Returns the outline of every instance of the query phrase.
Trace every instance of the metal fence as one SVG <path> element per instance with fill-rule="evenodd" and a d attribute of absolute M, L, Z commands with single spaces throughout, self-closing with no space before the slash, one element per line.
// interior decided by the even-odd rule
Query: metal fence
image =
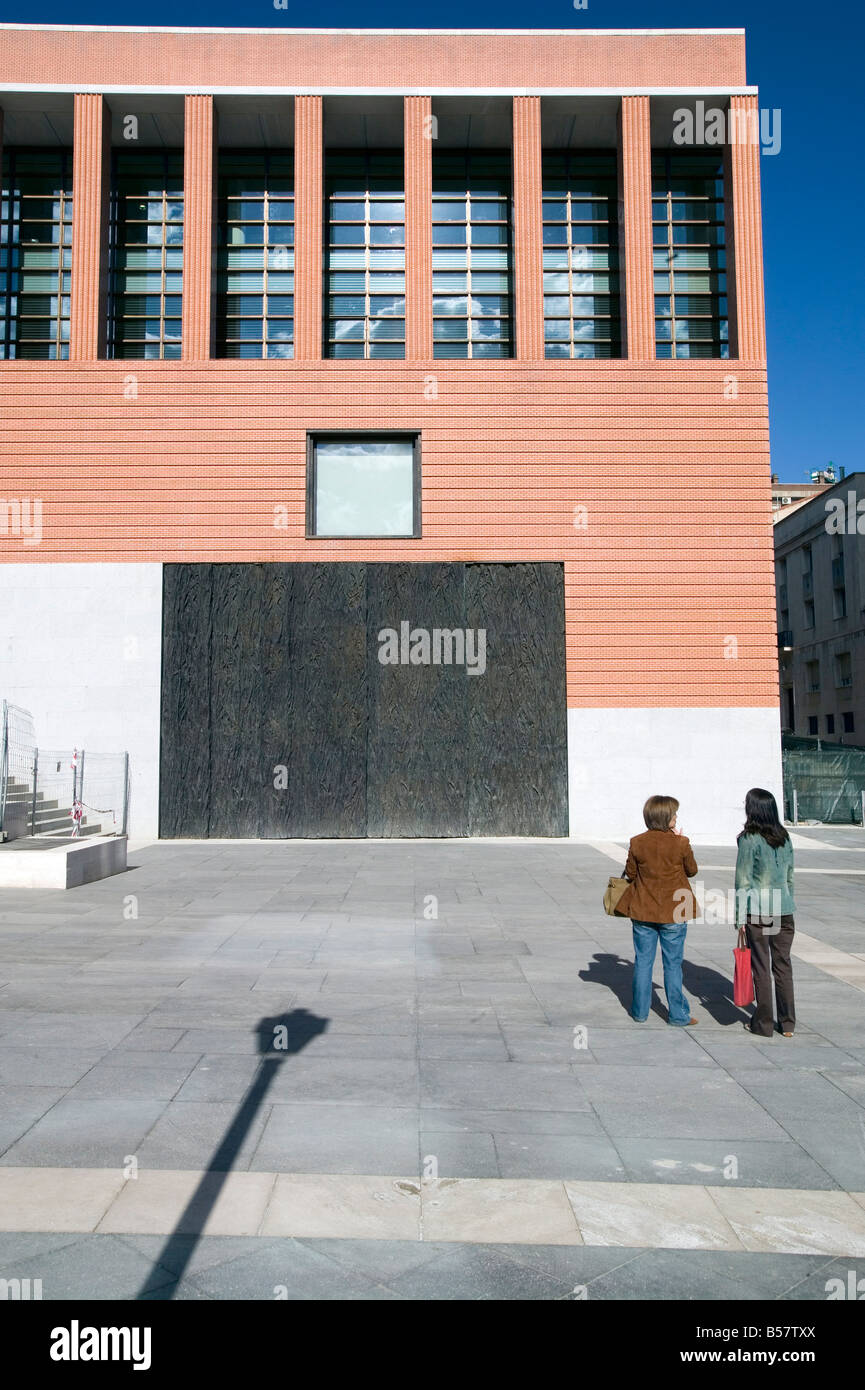
<path fill-rule="evenodd" d="M 28 712 L 3 701 L 2 748 L 0 752 L 0 838 L 10 840 L 26 836 L 76 837 L 99 833 L 126 833 L 129 807 L 129 762 L 127 753 L 106 754 L 80 749 L 46 749 L 36 745 L 32 715 Z"/>
<path fill-rule="evenodd" d="M 785 735 L 782 740 L 782 749 L 785 815 L 790 822 L 813 821 L 828 824 L 863 824 L 865 816 L 865 749 L 796 736 Z"/>
<path fill-rule="evenodd" d="M 4 700 L 2 708 L 2 748 L 0 752 L 0 831 L 5 839 L 17 838 L 27 833 L 27 803 L 20 791 L 33 786 L 36 754 L 36 744 L 34 722 L 30 712 Z"/>

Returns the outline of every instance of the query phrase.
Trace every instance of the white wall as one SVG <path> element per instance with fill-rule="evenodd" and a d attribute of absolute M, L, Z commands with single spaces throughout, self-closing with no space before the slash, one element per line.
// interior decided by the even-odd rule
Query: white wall
<path fill-rule="evenodd" d="M 779 711 L 776 707 L 752 708 L 594 708 L 568 709 L 568 735 L 570 834 L 577 838 L 617 840 L 643 832 L 642 805 L 651 794 L 673 794 L 681 803 L 679 818 L 684 831 L 697 844 L 732 844 L 743 825 L 745 792 L 758 785 L 774 793 L 783 814 Z"/>
<path fill-rule="evenodd" d="M 80 747 L 100 753 L 130 753 L 130 832 L 139 838 L 157 834 L 160 719 L 162 565 L 137 563 L 25 564 L 0 565 L 0 696 L 31 711 L 34 717 L 37 743 L 50 749 Z"/>

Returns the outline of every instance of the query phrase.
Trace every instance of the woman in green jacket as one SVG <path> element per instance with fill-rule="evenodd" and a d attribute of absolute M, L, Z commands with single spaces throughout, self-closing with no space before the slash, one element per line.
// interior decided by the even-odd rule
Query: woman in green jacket
<path fill-rule="evenodd" d="M 735 881 L 737 927 L 744 924 L 750 949 L 757 1007 L 752 1019 L 744 1026 L 760 1036 L 771 1037 L 774 1030 L 772 992 L 773 977 L 779 1031 L 790 1039 L 796 1028 L 791 956 L 794 933 L 793 851 L 788 832 L 780 822 L 776 801 L 771 793 L 759 787 L 747 792 L 745 804 L 746 823 L 739 837 Z"/>

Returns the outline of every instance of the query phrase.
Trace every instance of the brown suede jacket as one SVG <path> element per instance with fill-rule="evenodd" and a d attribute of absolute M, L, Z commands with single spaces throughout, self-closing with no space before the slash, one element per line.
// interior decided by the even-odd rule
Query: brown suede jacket
<path fill-rule="evenodd" d="M 631 839 L 624 877 L 632 881 L 617 905 L 617 914 L 629 917 L 633 920 L 659 924 L 685 923 L 697 916 L 699 909 L 687 878 L 697 875 L 698 869 L 688 838 L 671 831 L 650 830 Z"/>

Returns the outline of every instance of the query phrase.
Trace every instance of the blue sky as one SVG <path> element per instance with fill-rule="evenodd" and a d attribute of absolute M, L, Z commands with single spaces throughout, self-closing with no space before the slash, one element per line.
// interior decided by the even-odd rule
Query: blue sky
<path fill-rule="evenodd" d="M 574 10 L 572 0 L 535 0 L 529 5 L 510 0 L 442 0 L 408 6 L 395 0 L 369 0 L 363 8 L 343 0 L 328 0 L 315 10 L 290 0 L 288 10 L 274 10 L 273 0 L 211 0 L 124 0 L 123 5 L 102 0 L 0 0 L 0 20 L 21 22 L 282 27 L 583 28 L 745 27 L 748 46 L 748 82 L 759 85 L 761 106 L 781 109 L 781 152 L 762 159 L 764 232 L 773 470 L 785 481 L 803 481 L 810 470 L 832 461 L 851 472 L 865 467 L 862 400 L 865 393 L 865 261 L 863 257 L 863 155 L 865 28 L 861 6 L 832 0 L 817 6 L 798 0 L 742 0 L 738 3 L 662 0 L 650 5 L 629 0 L 588 0 L 587 9 Z"/>

